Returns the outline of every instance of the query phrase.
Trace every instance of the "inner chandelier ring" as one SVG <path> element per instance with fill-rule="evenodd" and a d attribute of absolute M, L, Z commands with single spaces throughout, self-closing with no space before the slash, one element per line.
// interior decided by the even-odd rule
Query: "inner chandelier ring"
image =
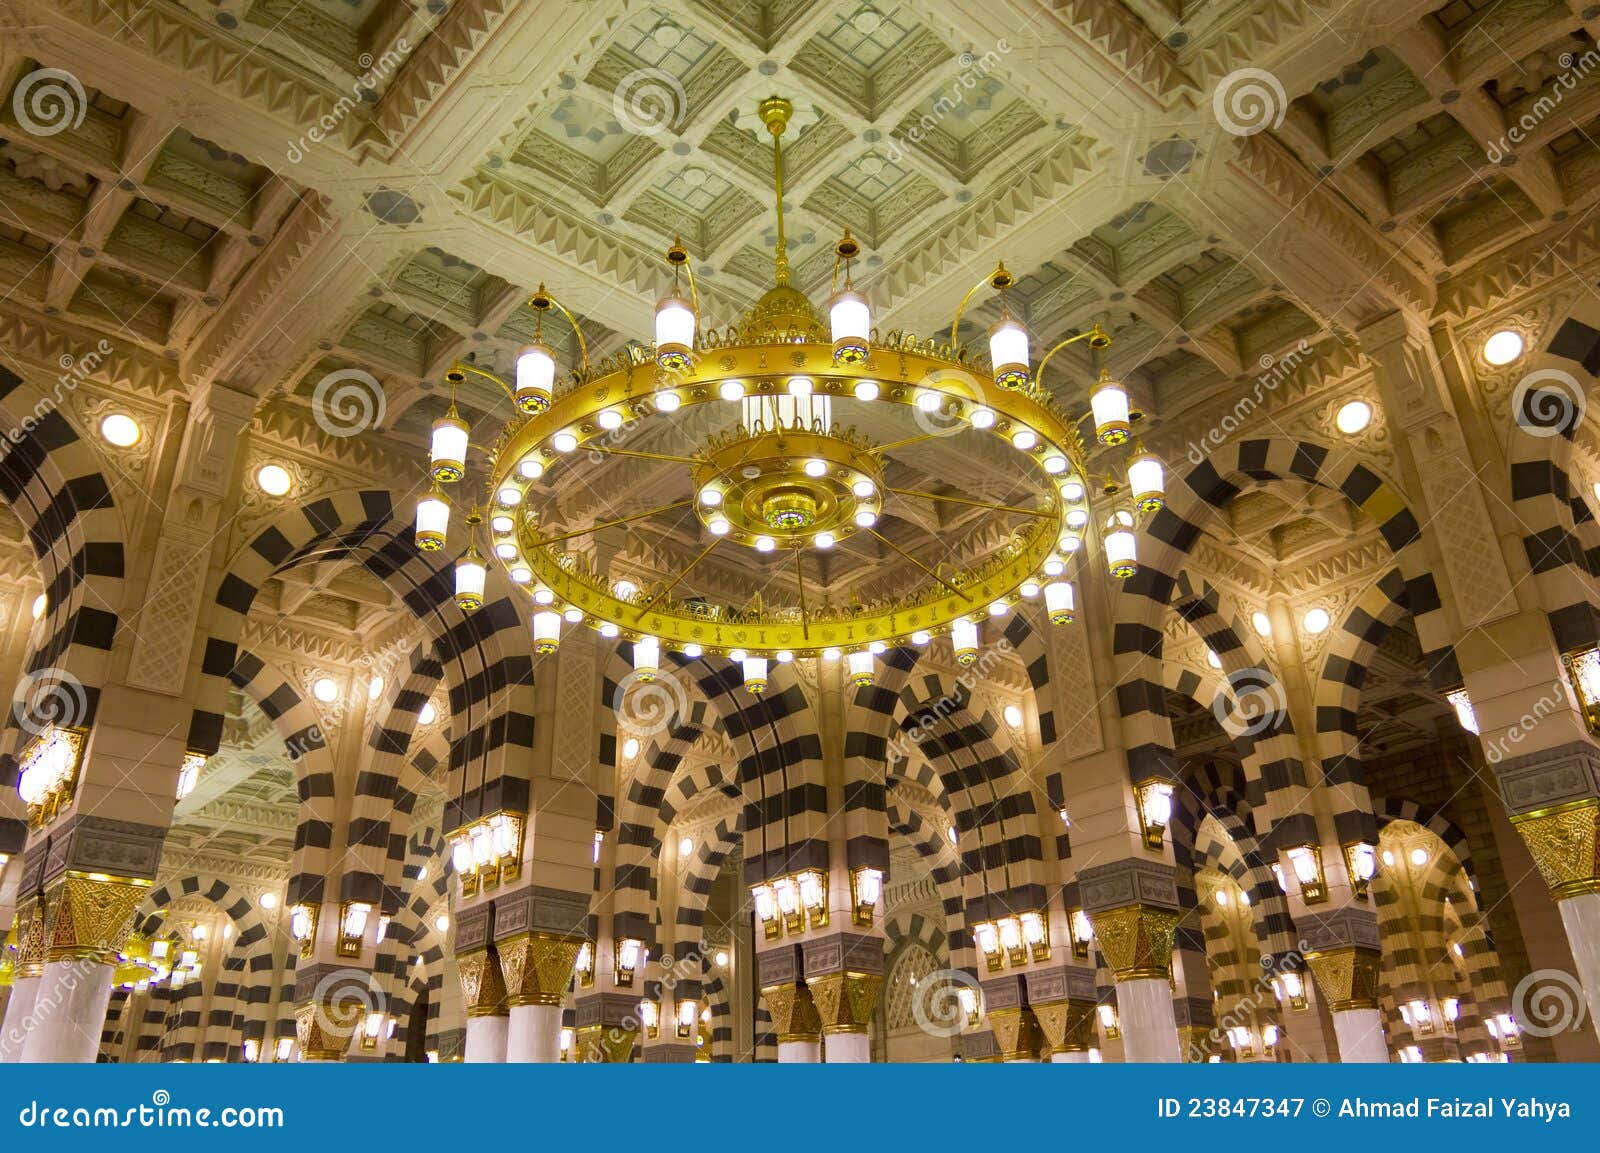
<path fill-rule="evenodd" d="M 831 344 L 816 342 L 698 347 L 695 361 L 682 372 L 666 374 L 642 358 L 555 398 L 549 408 L 511 429 L 497 450 L 491 484 L 501 511 L 522 509 L 495 538 L 500 564 L 532 573 L 523 583 L 599 630 L 610 624 L 623 639 L 654 637 L 669 648 L 696 647 L 707 655 L 820 656 L 824 651 L 878 643 L 907 643 L 914 633 L 938 635 L 960 619 L 979 617 L 1042 570 L 1058 550 L 1066 504 L 1057 491 L 1057 478 L 1066 472 L 1074 431 L 1053 404 L 1027 392 L 998 392 L 979 403 L 966 366 L 926 343 L 908 337 L 902 345 L 872 345 L 859 364 L 835 363 Z M 529 497 L 529 476 L 560 485 L 562 468 L 577 468 L 591 443 L 603 448 L 617 433 L 659 414 L 704 405 L 792 396 L 796 380 L 812 396 L 859 399 L 935 412 L 1005 441 L 1027 463 L 1035 489 L 1029 514 L 1008 542 L 970 569 L 943 572 L 914 592 L 870 611 L 819 606 L 733 612 L 644 589 L 621 598 L 612 584 L 559 542 L 547 543 Z M 818 534 L 833 533 L 835 542 L 872 527 L 856 520 L 861 512 L 879 513 L 884 495 L 881 450 L 837 430 L 752 430 L 743 426 L 707 446 L 692 465 L 695 513 L 708 530 L 719 516 L 729 527 L 717 535 L 754 548 L 763 535 L 777 548 L 814 548 Z M 700 495 L 711 485 L 721 486 L 720 502 L 707 505 Z M 782 357 L 792 372 L 774 376 L 770 362 Z M 824 476 L 806 475 L 809 461 L 826 462 Z M 857 496 L 858 481 L 871 482 L 872 496 Z"/>

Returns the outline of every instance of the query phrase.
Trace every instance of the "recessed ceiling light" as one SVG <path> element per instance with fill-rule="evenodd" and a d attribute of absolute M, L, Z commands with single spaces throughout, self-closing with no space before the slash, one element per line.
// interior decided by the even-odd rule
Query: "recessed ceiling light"
<path fill-rule="evenodd" d="M 1303 626 L 1308 633 L 1315 635 L 1326 630 L 1331 622 L 1331 618 L 1325 608 L 1315 607 L 1306 612 L 1303 618 Z"/>
<path fill-rule="evenodd" d="M 1426 849 L 1419 846 L 1413 849 L 1410 854 L 1410 860 L 1413 865 L 1420 867 L 1426 865 L 1430 859 L 1430 854 Z"/>
<path fill-rule="evenodd" d="M 329 677 L 321 677 L 314 682 L 312 688 L 314 697 L 319 701 L 325 703 L 330 703 L 339 697 L 339 688 L 337 682 Z"/>
<path fill-rule="evenodd" d="M 137 443 L 143 432 L 135 419 L 125 413 L 111 413 L 104 417 L 100 425 L 100 433 L 107 442 L 117 447 L 127 448 Z"/>
<path fill-rule="evenodd" d="M 634 737 L 629 737 L 624 741 L 623 748 L 623 755 L 625 760 L 630 760 L 637 755 L 640 745 L 638 739 Z"/>
<path fill-rule="evenodd" d="M 1256 632 L 1263 637 L 1270 636 L 1272 630 L 1270 619 L 1264 612 L 1258 610 L 1252 614 L 1252 624 Z"/>
<path fill-rule="evenodd" d="M 261 467 L 256 474 L 256 480 L 262 491 L 271 496 L 284 496 L 291 490 L 293 484 L 292 477 L 286 469 L 276 464 L 268 464 Z"/>
<path fill-rule="evenodd" d="M 1483 356 L 1486 362 L 1493 366 L 1503 366 L 1515 360 L 1522 354 L 1524 347 L 1523 337 L 1518 332 L 1508 329 L 1502 329 L 1492 334 L 1487 338 L 1483 347 Z"/>
<path fill-rule="evenodd" d="M 275 908 L 278 903 L 278 899 L 275 893 L 267 891 L 260 894 L 258 902 L 261 907 L 269 910 Z"/>
<path fill-rule="evenodd" d="M 33 619 L 38 620 L 44 616 L 48 608 L 48 594 L 44 593 L 40 593 L 33 601 L 31 610 Z"/>
<path fill-rule="evenodd" d="M 425 726 L 433 723 L 437 716 L 437 710 L 433 703 L 430 701 L 423 706 L 418 715 L 418 719 L 419 723 Z"/>
<path fill-rule="evenodd" d="M 1222 663 L 1217 653 L 1213 650 L 1207 649 L 1207 661 L 1211 668 L 1220 670 L 1222 667 Z"/>
<path fill-rule="evenodd" d="M 1014 704 L 1007 704 L 1003 711 L 1005 722 L 1012 728 L 1017 728 L 1022 725 L 1024 718 L 1021 708 Z"/>
<path fill-rule="evenodd" d="M 1353 435 L 1362 431 L 1369 425 L 1372 415 L 1372 407 L 1364 401 L 1354 400 L 1343 405 L 1336 414 L 1335 423 L 1339 431 L 1347 435 Z"/>
<path fill-rule="evenodd" d="M 375 676 L 369 684 L 368 691 L 369 700 L 376 700 L 381 694 L 384 683 L 382 676 Z"/>

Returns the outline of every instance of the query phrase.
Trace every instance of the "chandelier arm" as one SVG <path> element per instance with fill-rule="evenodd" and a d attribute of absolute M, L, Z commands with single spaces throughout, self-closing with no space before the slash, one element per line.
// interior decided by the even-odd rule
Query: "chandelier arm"
<path fill-rule="evenodd" d="M 888 488 L 887 491 L 899 495 L 957 504 L 994 511 L 1013 513 L 1038 518 L 1048 518 L 1051 514 L 1019 507 L 978 501 L 973 499 L 900 488 Z"/>
<path fill-rule="evenodd" d="M 947 432 L 922 434 L 897 441 L 875 446 L 870 450 L 873 455 L 879 455 L 891 450 L 942 437 L 949 434 Z"/>
<path fill-rule="evenodd" d="M 641 617 L 668 595 L 693 569 L 721 543 L 723 537 L 714 537 L 708 545 L 669 583 L 660 590 L 640 611 Z"/>
<path fill-rule="evenodd" d="M 604 529 L 619 526 L 674 510 L 692 504 L 690 499 L 680 501 L 609 521 L 601 522 L 570 532 L 547 538 L 537 538 L 531 542 L 532 547 L 542 547 L 558 543 Z"/>
<path fill-rule="evenodd" d="M 454 370 L 466 373 L 471 373 L 489 380 L 498 385 L 507 396 L 515 405 L 516 397 L 514 389 L 503 379 L 496 374 L 464 361 L 459 361 L 454 366 Z"/>
<path fill-rule="evenodd" d="M 961 591 L 921 561 L 903 550 L 892 541 L 871 527 L 866 527 L 865 531 L 886 545 L 903 558 L 918 568 L 935 581 L 956 595 L 962 595 Z"/>
<path fill-rule="evenodd" d="M 587 376 L 590 370 L 586 341 L 574 316 L 566 306 L 557 298 L 550 293 L 544 294 L 568 321 L 575 335 L 579 348 L 581 365 L 583 374 Z"/>
<path fill-rule="evenodd" d="M 967 291 L 957 308 L 952 321 L 950 336 L 952 350 L 958 346 L 957 330 L 964 311 L 975 294 L 986 286 L 999 287 L 1001 282 L 1009 284 L 1010 276 L 1005 269 L 1002 261 L 994 271 L 982 278 Z"/>
<path fill-rule="evenodd" d="M 1041 360 L 1033 378 L 1035 385 L 1042 388 L 1044 369 L 1052 357 L 1063 348 L 1083 340 L 1089 340 L 1092 348 L 1098 352 L 1110 347 L 1111 339 L 1096 321 L 1093 328 L 1062 340 L 1049 350 Z"/>

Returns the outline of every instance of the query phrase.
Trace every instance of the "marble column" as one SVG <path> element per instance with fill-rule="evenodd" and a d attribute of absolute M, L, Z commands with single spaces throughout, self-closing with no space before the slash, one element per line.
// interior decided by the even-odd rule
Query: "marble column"
<path fill-rule="evenodd" d="M 7 1005 L 4 1022 L 0 1026 L 0 1063 L 15 1063 L 20 1061 L 34 1002 L 36 998 L 42 970 L 30 976 L 22 975 L 24 971 L 20 965 Z"/>
<path fill-rule="evenodd" d="M 1340 1061 L 1344 1063 L 1388 1063 L 1390 1059 L 1382 1015 L 1378 1007 L 1378 979 L 1380 956 L 1376 949 L 1345 945 L 1340 947 L 1307 953 L 1306 959 L 1323 997 L 1327 1001 L 1337 1041 Z"/>
<path fill-rule="evenodd" d="M 1090 916 L 1102 954 L 1115 975 L 1118 1015 L 1125 1061 L 1176 1063 L 1182 1062 L 1171 984 L 1171 969 L 1175 930 L 1181 915 L 1178 908 L 1141 901 L 1108 908 L 1090 908 Z M 1130 888 L 1149 888 L 1136 882 L 1172 882 L 1173 867 L 1140 861 L 1130 861 L 1106 867 L 1112 872 L 1108 882 L 1097 881 L 1098 870 L 1085 870 L 1079 884 L 1087 905 L 1099 884 L 1113 892 Z M 1176 901 L 1175 883 L 1170 896 Z"/>
<path fill-rule="evenodd" d="M 499 957 L 493 948 L 472 950 L 458 955 L 457 962 L 467 1020 L 462 1060 L 467 1063 L 504 1063 L 507 1059 L 509 1012 L 506 1002 L 506 986 L 502 975 Z"/>
<path fill-rule="evenodd" d="M 1600 798 L 1591 797 L 1513 815 L 1512 824 L 1524 839 L 1557 904 L 1586 1002 L 1589 1027 L 1600 1032 Z M 1575 1018 L 1579 1006 L 1549 1001 L 1546 1005 L 1553 1019 L 1533 1021 L 1541 1027 L 1558 1029 L 1569 1023 L 1557 1019 L 1562 1013 Z M 1537 1012 L 1538 1005 L 1530 1005 L 1528 1010 Z"/>
<path fill-rule="evenodd" d="M 514 1063 L 556 1063 L 560 1061 L 560 1036 L 562 1025 L 562 1002 L 572 977 L 574 962 L 583 943 L 582 939 L 531 932 L 496 941 L 509 1012 L 505 1060 Z"/>

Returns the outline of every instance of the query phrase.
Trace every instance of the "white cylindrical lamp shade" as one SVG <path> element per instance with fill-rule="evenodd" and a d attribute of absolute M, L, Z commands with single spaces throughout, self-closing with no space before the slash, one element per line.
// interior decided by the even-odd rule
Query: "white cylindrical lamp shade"
<path fill-rule="evenodd" d="M 561 614 L 549 611 L 542 611 L 534 614 L 532 623 L 535 651 L 540 654 L 552 653 L 558 648 L 561 622 Z"/>
<path fill-rule="evenodd" d="M 845 290 L 834 296 L 829 307 L 834 360 L 839 363 L 856 364 L 866 360 L 870 333 L 870 307 L 865 297 L 853 291 Z"/>
<path fill-rule="evenodd" d="M 1122 579 L 1131 578 L 1137 572 L 1136 541 L 1134 533 L 1125 527 L 1113 527 L 1103 538 L 1108 570 L 1112 576 Z"/>
<path fill-rule="evenodd" d="M 1090 398 L 1096 438 L 1103 444 L 1113 446 L 1125 443 L 1131 432 L 1131 416 L 1129 400 L 1126 392 L 1118 382 L 1104 379 L 1093 391 Z"/>
<path fill-rule="evenodd" d="M 447 538 L 450 508 L 449 499 L 441 492 L 434 490 L 425 494 L 419 499 L 416 509 L 415 542 L 419 549 L 425 551 L 437 551 L 443 548 Z"/>
<path fill-rule="evenodd" d="M 957 663 L 963 665 L 970 665 L 976 660 L 979 643 L 979 634 L 978 625 L 964 617 L 952 621 L 951 630 L 952 645 Z"/>
<path fill-rule="evenodd" d="M 660 643 L 655 637 L 645 636 L 635 641 L 633 647 L 633 661 L 634 671 L 638 679 L 643 682 L 654 680 L 659 670 L 660 654 Z"/>
<path fill-rule="evenodd" d="M 768 662 L 766 658 L 758 657 L 745 657 L 741 663 L 745 688 L 753 695 L 758 695 L 766 691 L 768 681 Z"/>
<path fill-rule="evenodd" d="M 847 656 L 847 662 L 848 672 L 852 682 L 857 687 L 865 687 L 872 684 L 874 672 L 874 655 L 869 651 L 850 652 Z"/>
<path fill-rule="evenodd" d="M 472 549 L 458 560 L 455 569 L 455 589 L 454 598 L 457 605 L 463 612 L 472 612 L 482 607 L 486 583 L 486 567 L 481 557 Z"/>
<path fill-rule="evenodd" d="M 691 304 L 676 296 L 667 296 L 658 303 L 655 315 L 655 341 L 658 364 L 669 370 L 678 371 L 688 367 L 691 361 L 696 325 L 696 316 Z"/>
<path fill-rule="evenodd" d="M 531 414 L 545 412 L 549 407 L 554 386 L 555 366 L 554 358 L 549 348 L 539 343 L 533 343 L 523 347 L 518 354 L 516 362 L 515 402 L 521 411 Z"/>
<path fill-rule="evenodd" d="M 1029 368 L 1029 345 L 1027 333 L 1020 323 L 1009 317 L 1005 317 L 990 331 L 989 344 L 990 358 L 996 383 L 1007 388 L 1020 388 L 1027 384 Z"/>
<path fill-rule="evenodd" d="M 1071 582 L 1057 580 L 1046 584 L 1043 589 L 1047 611 L 1051 622 L 1058 625 L 1069 623 L 1074 619 L 1075 607 L 1075 590 Z"/>
<path fill-rule="evenodd" d="M 434 480 L 446 483 L 458 481 L 464 474 L 469 437 L 469 425 L 460 418 L 453 404 L 447 414 L 433 423 L 430 444 L 430 474 Z"/>
<path fill-rule="evenodd" d="M 1164 505 L 1164 468 L 1158 457 L 1148 454 L 1134 458 L 1128 465 L 1128 481 L 1134 501 L 1141 511 L 1152 512 L 1159 510 Z"/>

